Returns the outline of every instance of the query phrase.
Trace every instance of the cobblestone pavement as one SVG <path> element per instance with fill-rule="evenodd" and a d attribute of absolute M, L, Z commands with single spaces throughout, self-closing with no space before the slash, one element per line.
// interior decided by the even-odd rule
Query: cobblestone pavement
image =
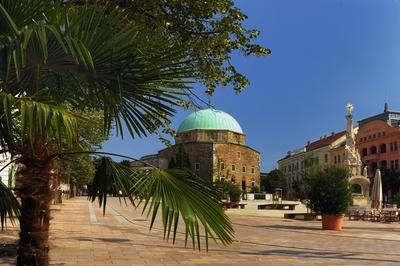
<path fill-rule="evenodd" d="M 118 199 L 114 198 L 109 199 L 106 215 L 102 216 L 102 210 L 95 205 L 87 202 L 86 198 L 75 198 L 53 208 L 53 219 L 51 224 L 50 255 L 52 265 L 173 265 L 181 264 L 192 265 L 365 265 L 369 264 L 386 265 L 400 265 L 400 223 L 385 224 L 362 221 L 346 221 L 343 232 L 322 231 L 320 221 L 297 221 L 278 218 L 230 214 L 236 233 L 236 242 L 226 248 L 210 242 L 210 252 L 193 250 L 184 247 L 183 234 L 177 234 L 178 242 L 174 245 L 163 240 L 160 223 L 149 233 L 149 221 L 130 206 L 120 205 Z M 10 227 L 0 234 L 0 243 L 8 241 L 17 234 L 17 229 Z M 12 259 L 0 258 L 0 265 L 13 265 Z"/>

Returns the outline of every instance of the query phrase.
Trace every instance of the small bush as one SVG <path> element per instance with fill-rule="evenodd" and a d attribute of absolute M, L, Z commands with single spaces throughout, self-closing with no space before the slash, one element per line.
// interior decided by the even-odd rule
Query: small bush
<path fill-rule="evenodd" d="M 260 191 L 259 187 L 257 186 L 253 186 L 252 188 L 251 186 L 250 193 L 259 193 Z"/>
<path fill-rule="evenodd" d="M 394 196 L 394 200 L 393 198 L 395 204 L 397 204 L 397 208 L 400 208 L 400 193 L 398 193 Z"/>
<path fill-rule="evenodd" d="M 222 181 L 218 181 L 214 182 L 214 186 L 220 191 L 220 198 L 223 199 L 228 199 L 227 196 L 229 196 L 229 200 L 233 202 L 239 202 L 241 197 L 242 192 L 240 188 L 228 181 L 220 180 Z"/>
<path fill-rule="evenodd" d="M 317 213 L 332 215 L 339 215 L 347 212 L 352 200 L 352 194 L 350 185 L 348 181 L 349 173 L 347 169 L 335 166 L 332 166 L 322 170 L 320 169 L 311 174 L 307 181 L 306 188 L 306 194 L 310 202 L 310 206 L 313 211 Z"/>

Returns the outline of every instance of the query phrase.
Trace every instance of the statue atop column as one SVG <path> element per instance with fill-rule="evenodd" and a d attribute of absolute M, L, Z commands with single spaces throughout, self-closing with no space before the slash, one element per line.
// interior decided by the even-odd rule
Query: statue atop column
<path fill-rule="evenodd" d="M 352 176 L 356 176 L 361 175 L 361 168 L 362 164 L 359 153 L 356 149 L 355 140 L 355 135 L 353 125 L 353 117 L 352 113 L 353 109 L 353 105 L 349 103 L 349 104 L 346 105 L 347 113 L 346 118 L 347 122 L 346 135 L 345 156 L 345 160 L 344 163 L 346 166 L 350 171 Z"/>

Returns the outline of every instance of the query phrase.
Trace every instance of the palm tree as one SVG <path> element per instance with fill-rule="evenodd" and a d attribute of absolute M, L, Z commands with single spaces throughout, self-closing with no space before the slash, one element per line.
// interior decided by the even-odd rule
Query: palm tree
<path fill-rule="evenodd" d="M 184 64 L 187 59 L 184 52 L 174 48 L 173 42 L 157 36 L 143 37 L 123 10 L 91 1 L 87 4 L 75 4 L 71 1 L 59 0 L 0 0 L 0 146 L 3 152 L 9 152 L 18 164 L 15 190 L 20 202 L 20 236 L 17 265 L 48 265 L 48 238 L 50 214 L 49 206 L 54 194 L 50 185 L 55 175 L 55 159 L 82 153 L 74 150 L 79 137 L 78 132 L 79 124 L 91 122 L 76 116 L 69 108 L 82 110 L 89 107 L 101 110 L 104 115 L 104 133 L 108 134 L 113 124 L 122 137 L 124 124 L 132 137 L 144 136 L 166 125 L 178 106 L 190 93 L 187 84 L 191 81 L 193 71 Z M 232 243 L 233 230 L 228 217 L 224 214 L 214 190 L 188 170 L 180 169 L 161 170 L 156 168 L 140 173 L 132 173 L 129 169 L 114 163 L 108 158 L 103 158 L 94 181 L 92 199 L 98 198 L 105 208 L 107 191 L 111 189 L 121 190 L 125 196 L 135 195 L 144 200 L 153 224 L 156 213 L 161 207 L 166 239 L 172 233 L 174 240 L 179 219 L 185 222 L 186 239 L 191 236 L 193 245 L 200 247 L 200 225 L 204 227 L 207 247 L 209 237 L 220 240 L 224 244 Z M 12 208 L 8 208 L 8 214 L 16 215 L 15 202 Z M 12 200 L 12 194 L 7 192 L 8 199 Z M 1 219 L 6 216 L 0 211 Z M 8 202 L 0 199 L 0 204 Z"/>

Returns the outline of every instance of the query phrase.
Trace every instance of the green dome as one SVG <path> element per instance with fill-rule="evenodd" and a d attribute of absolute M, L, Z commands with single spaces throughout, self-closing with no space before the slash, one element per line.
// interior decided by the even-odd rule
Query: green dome
<path fill-rule="evenodd" d="M 243 132 L 238 122 L 229 114 L 219 110 L 213 109 L 204 109 L 195 112 L 186 117 L 179 127 L 177 132 L 179 133 L 183 132 L 197 129 L 208 130 L 227 130 L 243 134 Z"/>

